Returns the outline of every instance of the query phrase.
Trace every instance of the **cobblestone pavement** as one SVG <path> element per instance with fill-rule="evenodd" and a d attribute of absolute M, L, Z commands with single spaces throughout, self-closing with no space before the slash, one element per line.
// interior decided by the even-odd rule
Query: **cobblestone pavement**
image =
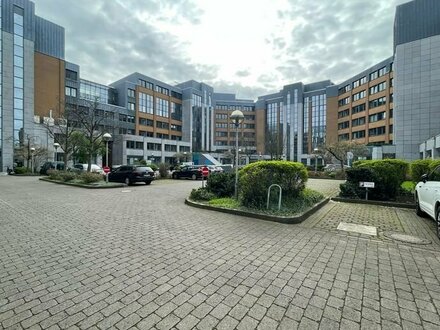
<path fill-rule="evenodd" d="M 303 225 L 287 225 L 192 208 L 182 203 L 190 189 L 201 184 L 193 181 L 155 182 L 151 185 L 107 190 L 88 190 L 42 182 L 34 178 L 0 177 L 0 328 L 63 329 L 151 328 L 164 329 L 255 329 L 360 329 L 438 329 L 440 325 L 440 248 L 428 249 L 338 234 L 332 229 L 313 225 L 325 219 L 325 212 L 335 212 L 341 203 L 328 204 Z M 352 207 L 342 209 L 341 218 L 352 211 Z"/>

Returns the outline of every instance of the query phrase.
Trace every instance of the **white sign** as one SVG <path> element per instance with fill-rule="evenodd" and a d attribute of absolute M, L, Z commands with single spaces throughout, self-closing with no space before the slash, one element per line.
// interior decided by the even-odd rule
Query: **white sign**
<path fill-rule="evenodd" d="M 359 186 L 361 187 L 368 188 L 373 188 L 375 187 L 375 183 L 373 182 L 359 182 Z"/>
<path fill-rule="evenodd" d="M 354 154 L 352 152 L 347 152 L 347 159 L 351 160 L 352 158 L 353 160 Z"/>

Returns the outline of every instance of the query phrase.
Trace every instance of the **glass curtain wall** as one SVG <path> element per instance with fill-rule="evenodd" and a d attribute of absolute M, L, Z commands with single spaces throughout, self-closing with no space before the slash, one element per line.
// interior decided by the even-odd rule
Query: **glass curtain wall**
<path fill-rule="evenodd" d="M 23 9 L 14 5 L 14 33 L 13 50 L 14 54 L 13 63 L 13 70 L 14 100 L 13 104 L 14 112 L 13 134 L 14 148 L 18 148 L 23 145 L 24 141 L 24 67 L 24 30 Z M 14 163 L 16 160 L 14 156 L 14 158 Z"/>
<path fill-rule="evenodd" d="M 2 150 L 2 34 L 0 31 L 0 171 L 3 171 Z M 2 25 L 2 4 L 0 0 L 0 28 Z"/>

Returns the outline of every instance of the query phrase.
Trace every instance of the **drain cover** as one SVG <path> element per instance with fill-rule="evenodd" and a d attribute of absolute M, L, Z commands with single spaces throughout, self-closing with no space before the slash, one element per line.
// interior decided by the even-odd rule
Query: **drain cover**
<path fill-rule="evenodd" d="M 418 237 L 402 233 L 396 232 L 384 232 L 383 235 L 388 238 L 399 241 L 414 244 L 418 244 L 422 245 L 431 244 L 431 241 Z"/>

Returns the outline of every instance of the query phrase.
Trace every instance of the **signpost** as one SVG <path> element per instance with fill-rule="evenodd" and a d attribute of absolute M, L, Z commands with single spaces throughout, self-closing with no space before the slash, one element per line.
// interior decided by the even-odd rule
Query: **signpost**
<path fill-rule="evenodd" d="M 209 174 L 209 168 L 205 166 L 202 169 L 202 189 L 204 186 L 204 182 L 205 178 L 207 178 Z"/>
<path fill-rule="evenodd" d="M 368 188 L 375 188 L 375 183 L 373 182 L 359 182 L 359 187 L 362 187 L 366 189 L 365 201 L 366 200 L 368 200 Z"/>

